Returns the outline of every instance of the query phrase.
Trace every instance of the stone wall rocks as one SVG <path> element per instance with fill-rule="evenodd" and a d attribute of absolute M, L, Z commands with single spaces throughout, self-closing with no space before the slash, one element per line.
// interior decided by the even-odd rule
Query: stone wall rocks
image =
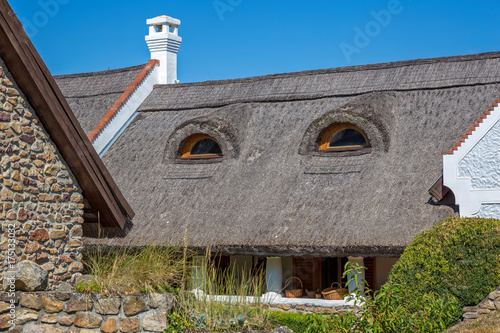
<path fill-rule="evenodd" d="M 265 307 L 272 311 L 284 312 L 295 313 L 299 313 L 303 314 L 306 313 L 329 314 L 335 313 L 352 312 L 357 313 L 361 310 L 358 307 L 350 305 L 326 306 L 317 306 L 312 303 L 298 304 L 274 304 L 272 303 Z"/>
<path fill-rule="evenodd" d="M 44 289 L 55 290 L 62 281 L 70 281 L 72 276 L 83 269 L 81 262 L 83 248 L 81 242 L 84 204 L 81 190 L 69 168 L 25 97 L 16 84 L 0 58 L 0 219 L 1 223 L 0 250 L 0 261 L 2 265 L 1 279 L 11 278 L 5 272 L 13 265 L 26 260 L 39 264 L 47 273 L 46 287 L 40 286 L 33 287 L 27 284 L 18 287 L 30 291 Z M 77 246 L 69 246 L 70 243 Z"/>
<path fill-rule="evenodd" d="M 500 287 L 493 291 L 483 300 L 476 306 L 468 306 L 463 308 L 463 320 L 466 321 L 472 319 L 477 319 L 481 315 L 490 313 L 496 311 L 500 311 Z"/>
<path fill-rule="evenodd" d="M 27 260 L 17 263 L 12 269 L 12 275 L 14 278 L 15 289 L 18 291 L 41 291 L 46 290 L 48 283 L 48 272 L 36 263 Z M 8 278 L 4 282 L 4 287 L 8 282 Z M 6 273 L 9 274 L 10 270 Z"/>
<path fill-rule="evenodd" d="M 9 296 L 7 292 L 0 293 L 0 332 L 4 332 L 57 333 L 67 333 L 102 332 L 106 333 L 125 332 L 163 332 L 167 325 L 166 312 L 171 310 L 174 303 L 174 297 L 170 294 L 161 293 L 132 295 L 124 297 L 117 295 L 106 296 L 101 294 L 90 294 L 75 292 L 63 292 L 45 291 L 43 292 L 19 292 L 12 298 L 15 303 L 15 324 L 14 328 L 9 322 L 10 318 L 9 311 Z M 132 307 L 133 311 L 124 311 Z"/>

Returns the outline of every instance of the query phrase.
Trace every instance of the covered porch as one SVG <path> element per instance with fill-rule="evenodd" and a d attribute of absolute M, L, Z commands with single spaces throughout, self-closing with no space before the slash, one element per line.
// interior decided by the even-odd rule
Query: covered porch
<path fill-rule="evenodd" d="M 291 298 L 283 297 L 280 293 L 268 292 L 260 297 L 248 296 L 243 298 L 238 296 L 218 295 L 207 295 L 201 290 L 197 289 L 193 291 L 198 300 L 204 298 L 207 300 L 228 304 L 240 303 L 253 304 L 258 304 L 271 310 L 294 313 L 311 313 L 328 314 L 345 311 L 352 311 L 357 312 L 361 303 L 360 301 L 355 304 L 354 300 L 347 301 L 346 299 L 340 300 L 332 300 L 305 298 Z"/>
<path fill-rule="evenodd" d="M 271 256 L 267 257 L 251 255 L 221 255 L 216 258 L 218 272 L 223 272 L 229 268 L 239 271 L 255 272 L 252 274 L 261 274 L 265 281 L 261 296 L 245 297 L 245 302 L 266 304 L 271 308 L 276 308 L 286 311 L 324 312 L 347 310 L 355 305 L 352 301 L 348 302 L 344 299 L 326 299 L 322 293 L 327 288 L 340 285 L 352 292 L 356 287 L 354 283 L 346 284 L 350 277 L 343 277 L 346 264 L 352 262 L 364 267 L 358 275 L 358 280 L 366 280 L 369 290 L 376 290 L 387 281 L 389 271 L 399 258 L 391 257 L 311 257 Z M 238 301 L 238 296 L 224 295 L 205 295 L 200 289 L 196 291 L 198 297 L 210 297 L 217 301 Z M 291 289 L 303 289 L 302 297 L 288 297 L 286 290 Z M 199 272 L 194 274 L 198 282 L 194 285 L 202 285 L 203 275 Z"/>

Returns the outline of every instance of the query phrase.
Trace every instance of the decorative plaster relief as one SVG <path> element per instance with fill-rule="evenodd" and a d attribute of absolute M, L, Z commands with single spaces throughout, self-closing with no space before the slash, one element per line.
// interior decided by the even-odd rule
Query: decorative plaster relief
<path fill-rule="evenodd" d="M 500 203 L 495 203 L 493 204 L 481 204 L 481 206 L 479 210 L 474 216 L 484 218 L 499 218 L 500 216 Z"/>
<path fill-rule="evenodd" d="M 500 189 L 500 122 L 497 122 L 475 146 L 467 154 L 459 163 L 458 168 L 458 177 L 470 178 L 471 186 L 472 189 Z"/>

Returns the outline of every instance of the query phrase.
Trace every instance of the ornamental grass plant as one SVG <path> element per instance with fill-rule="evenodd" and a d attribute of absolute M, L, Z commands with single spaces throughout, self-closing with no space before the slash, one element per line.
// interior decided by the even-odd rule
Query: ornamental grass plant
<path fill-rule="evenodd" d="M 100 248 L 96 251 L 87 255 L 84 261 L 87 273 L 93 276 L 93 281 L 88 283 L 88 287 L 94 291 L 107 291 L 122 294 L 159 291 L 169 291 L 180 287 L 186 267 L 186 261 L 189 261 L 189 254 L 184 253 L 182 248 L 153 246 L 149 245 L 142 248 L 129 249 L 125 248 L 108 251 L 104 251 Z"/>
<path fill-rule="evenodd" d="M 193 261 L 190 288 L 178 294 L 179 305 L 178 310 L 190 327 L 207 329 L 211 331 L 223 331 L 237 329 L 263 329 L 268 325 L 267 314 L 261 303 L 261 297 L 265 290 L 265 277 L 263 268 L 257 269 L 233 264 L 223 270 L 218 268 L 219 264 L 217 256 L 213 259 L 208 249 L 204 258 Z"/>

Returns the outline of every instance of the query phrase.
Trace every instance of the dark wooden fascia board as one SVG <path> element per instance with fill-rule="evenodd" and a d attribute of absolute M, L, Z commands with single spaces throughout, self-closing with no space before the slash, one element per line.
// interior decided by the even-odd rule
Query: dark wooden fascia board
<path fill-rule="evenodd" d="M 90 204 L 96 211 L 100 211 L 102 218 L 103 226 L 117 226 L 124 227 L 127 216 L 132 219 L 134 214 L 131 208 L 114 182 L 102 161 L 98 156 L 70 108 L 53 78 L 29 39 L 6 0 L 0 0 L 0 55 L 20 88 L 71 169 Z"/>
<path fill-rule="evenodd" d="M 449 189 L 443 185 L 443 176 L 441 175 L 436 181 L 429 189 L 428 192 L 435 198 L 437 202 L 441 201 L 445 196 L 448 193 Z"/>

